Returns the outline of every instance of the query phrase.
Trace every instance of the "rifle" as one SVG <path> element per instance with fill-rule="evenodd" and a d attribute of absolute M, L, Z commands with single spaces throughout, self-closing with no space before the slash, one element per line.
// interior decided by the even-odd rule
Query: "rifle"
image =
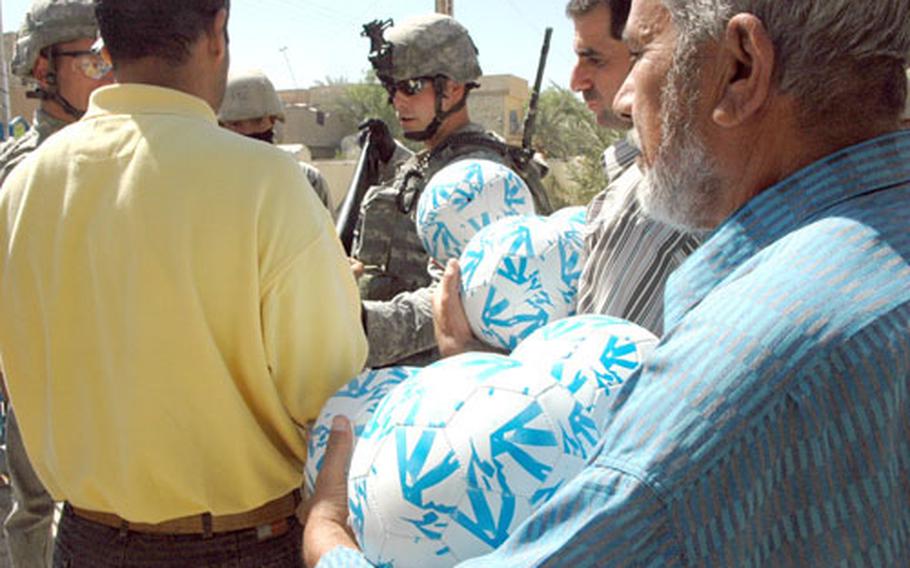
<path fill-rule="evenodd" d="M 368 189 L 377 180 L 379 169 L 379 159 L 371 138 L 371 133 L 368 129 L 365 133 L 365 138 L 349 189 L 341 207 L 336 224 L 336 231 L 347 255 L 351 255 L 355 229 L 359 218 L 361 204 Z"/>
<path fill-rule="evenodd" d="M 514 162 L 525 174 L 525 178 L 535 198 L 535 205 L 539 213 L 548 214 L 553 211 L 549 198 L 540 180 L 547 175 L 548 168 L 544 163 L 535 161 L 535 152 L 532 146 L 532 139 L 535 128 L 540 94 L 546 62 L 548 57 L 550 42 L 553 31 L 552 27 L 547 27 L 541 52 L 536 77 L 523 127 L 522 145 L 520 147 L 510 146 L 509 152 Z M 537 184 L 530 183 L 528 176 L 537 177 Z"/>
<path fill-rule="evenodd" d="M 533 151 L 531 147 L 533 133 L 535 128 L 538 105 L 545 67 L 548 56 L 553 28 L 548 26 L 545 31 L 545 35 L 538 66 L 534 87 L 532 91 L 527 115 L 526 115 L 523 127 L 522 149 L 531 156 L 533 156 Z"/>
<path fill-rule="evenodd" d="M 346 253 L 350 255 L 353 244 L 354 234 L 359 218 L 361 204 L 368 188 L 375 183 L 378 177 L 381 150 L 372 139 L 373 132 L 369 120 L 360 126 L 367 129 L 362 133 L 362 148 L 349 189 L 340 210 L 336 224 L 336 231 Z M 369 60 L 378 69 L 391 66 L 391 46 L 383 38 L 384 31 L 393 25 L 393 20 L 375 20 L 363 25 L 362 37 L 368 37 L 371 43 Z"/>

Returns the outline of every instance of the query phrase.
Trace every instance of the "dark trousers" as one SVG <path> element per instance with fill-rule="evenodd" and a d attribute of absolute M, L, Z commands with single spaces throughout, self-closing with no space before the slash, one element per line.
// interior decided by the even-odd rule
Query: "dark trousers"
<path fill-rule="evenodd" d="M 276 536 L 260 538 L 255 528 L 225 533 L 217 533 L 207 538 L 202 535 L 159 535 L 120 530 L 80 518 L 66 505 L 58 529 L 53 558 L 53 568 L 167 568 L 188 567 L 233 568 L 302 568 L 302 528 L 295 516 L 288 519 L 289 527 L 287 531 Z"/>

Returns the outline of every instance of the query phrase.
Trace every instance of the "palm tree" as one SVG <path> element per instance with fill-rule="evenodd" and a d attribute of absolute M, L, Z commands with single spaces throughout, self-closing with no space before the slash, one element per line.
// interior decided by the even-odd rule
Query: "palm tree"
<path fill-rule="evenodd" d="M 571 91 L 552 83 L 540 95 L 536 130 L 534 138 L 535 148 L 551 160 L 560 160 L 568 162 L 570 184 L 564 187 L 552 175 L 548 181 L 550 194 L 555 206 L 578 205 L 585 204 L 606 185 L 601 159 L 602 151 L 619 138 L 620 133 L 598 126 L 595 117 L 581 100 Z"/>

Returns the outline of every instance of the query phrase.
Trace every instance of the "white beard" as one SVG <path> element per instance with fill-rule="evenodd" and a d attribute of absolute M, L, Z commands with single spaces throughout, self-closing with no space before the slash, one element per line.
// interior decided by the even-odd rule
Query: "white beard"
<path fill-rule="evenodd" d="M 661 141 L 652 165 L 644 171 L 644 183 L 639 184 L 636 196 L 644 212 L 653 218 L 685 231 L 701 231 L 713 228 L 716 224 L 717 210 L 720 205 L 719 199 L 722 189 L 714 161 L 699 138 L 694 123 L 694 108 L 698 95 L 698 68 L 692 53 L 677 53 L 667 76 L 667 86 L 661 95 Z"/>

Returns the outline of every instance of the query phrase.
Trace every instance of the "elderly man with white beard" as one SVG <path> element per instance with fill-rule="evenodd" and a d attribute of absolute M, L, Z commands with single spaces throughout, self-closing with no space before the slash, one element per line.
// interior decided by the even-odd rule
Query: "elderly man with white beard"
<path fill-rule="evenodd" d="M 615 110 L 633 118 L 649 183 L 640 185 L 638 198 L 646 212 L 676 225 L 708 232 L 706 242 L 671 276 L 666 293 L 665 335 L 649 360 L 614 396 L 603 440 L 590 464 L 491 554 L 466 562 L 464 566 L 910 566 L 910 211 L 910 132 L 900 128 L 907 88 L 904 73 L 910 51 L 910 0 L 881 0 L 861 4 L 847 0 L 634 0 L 624 36 L 635 64 L 614 103 Z M 345 528 L 344 471 L 352 437 L 339 419 L 305 529 L 305 554 L 312 567 L 365 564 Z"/>

